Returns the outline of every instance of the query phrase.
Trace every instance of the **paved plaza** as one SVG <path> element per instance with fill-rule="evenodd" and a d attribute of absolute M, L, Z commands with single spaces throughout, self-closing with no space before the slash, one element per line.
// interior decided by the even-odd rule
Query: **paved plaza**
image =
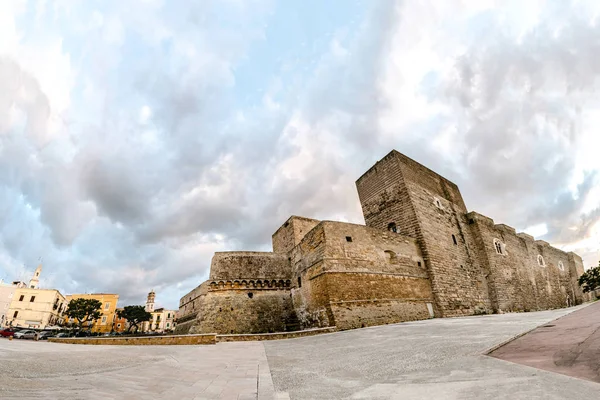
<path fill-rule="evenodd" d="M 589 312 L 583 305 L 575 308 L 539 312 L 431 320 L 375 327 L 311 337 L 265 342 L 220 343 L 212 346 L 88 346 L 0 339 L 0 398 L 18 399 L 347 399 L 600 399 L 600 384 L 501 360 L 483 354 L 486 350 L 511 338 L 577 310 Z"/>

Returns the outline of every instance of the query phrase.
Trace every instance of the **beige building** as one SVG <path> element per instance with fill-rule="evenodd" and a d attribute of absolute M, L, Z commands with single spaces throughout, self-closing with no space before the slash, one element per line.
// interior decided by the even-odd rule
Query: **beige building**
<path fill-rule="evenodd" d="M 41 263 L 35 271 L 33 276 L 28 285 L 23 282 L 17 281 L 12 283 L 13 291 L 5 318 L 4 326 L 8 326 L 34 328 L 43 328 L 64 322 L 63 314 L 66 309 L 66 302 L 65 298 L 58 290 L 52 289 L 39 289 L 39 279 L 42 269 Z M 8 293 L 10 296 L 10 289 L 0 289 L 1 293 Z"/>
<path fill-rule="evenodd" d="M 145 329 L 144 332 L 161 332 L 170 331 L 174 329 L 175 325 L 175 318 L 176 310 L 167 310 L 163 308 L 159 308 L 152 312 L 152 318 L 149 322 L 144 325 Z"/>
<path fill-rule="evenodd" d="M 101 309 L 102 315 L 99 320 L 94 321 L 92 325 L 91 331 L 105 333 L 113 330 L 113 323 L 115 320 L 117 306 L 119 295 L 117 294 L 95 293 L 91 294 L 75 294 L 66 296 L 67 303 L 74 299 L 81 298 L 98 300 L 103 304 Z M 66 317 L 64 318 L 69 322 L 76 322 L 76 321 Z"/>
<path fill-rule="evenodd" d="M 62 323 L 64 321 L 63 314 L 66 308 L 66 298 L 57 290 L 51 289 L 16 288 L 12 300 L 7 317 L 8 325 L 16 327 L 41 328 Z"/>

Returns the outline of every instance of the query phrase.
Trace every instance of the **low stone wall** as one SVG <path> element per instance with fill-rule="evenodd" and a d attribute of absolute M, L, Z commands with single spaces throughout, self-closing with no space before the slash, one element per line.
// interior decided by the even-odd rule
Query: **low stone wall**
<path fill-rule="evenodd" d="M 48 342 L 73 344 L 96 345 L 208 345 L 217 343 L 216 334 L 198 334 L 196 335 L 179 335 L 159 336 L 137 337 L 96 337 L 74 338 L 49 338 Z"/>
<path fill-rule="evenodd" d="M 300 331 L 258 334 L 230 334 L 226 335 L 208 334 L 179 335 L 161 336 L 135 337 L 97 337 L 75 338 L 49 338 L 48 342 L 87 345 L 208 345 L 220 342 L 254 341 L 275 340 L 312 336 L 325 333 L 331 333 L 336 331 L 337 327 L 328 327 Z"/>
<path fill-rule="evenodd" d="M 253 341 L 276 340 L 312 336 L 325 333 L 331 333 L 337 331 L 336 327 L 329 327 L 325 328 L 321 328 L 289 332 L 255 334 L 239 334 L 217 335 L 217 342 Z"/>

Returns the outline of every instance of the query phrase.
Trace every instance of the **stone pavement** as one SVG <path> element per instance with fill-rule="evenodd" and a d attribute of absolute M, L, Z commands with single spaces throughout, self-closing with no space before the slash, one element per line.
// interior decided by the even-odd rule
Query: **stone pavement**
<path fill-rule="evenodd" d="M 221 343 L 205 346 L 88 346 L 0 339 L 0 398 L 6 399 L 317 399 L 571 399 L 575 398 L 600 399 L 599 384 L 520 365 L 482 355 L 486 350 L 514 336 L 577 310 L 588 310 L 583 306 L 568 309 L 529 313 L 429 320 L 340 332 L 318 336 L 277 341 Z"/>
<path fill-rule="evenodd" d="M 600 383 L 600 302 L 597 302 L 581 310 L 546 324 L 494 351 L 490 355 L 497 358 L 533 367 L 555 372 Z"/>
<path fill-rule="evenodd" d="M 539 312 L 429 320 L 355 330 L 313 337 L 264 343 L 276 390 L 289 393 L 291 399 L 490 399 L 600 399 L 600 388 L 598 384 L 502 361 L 483 355 L 486 350 L 513 337 L 585 306 Z"/>
<path fill-rule="evenodd" d="M 262 343 L 254 342 L 225 343 L 205 346 L 89 346 L 2 339 L 0 343 L 0 398 L 5 399 L 195 399 L 231 399 L 235 400 L 270 399 L 274 397 L 273 386 Z"/>

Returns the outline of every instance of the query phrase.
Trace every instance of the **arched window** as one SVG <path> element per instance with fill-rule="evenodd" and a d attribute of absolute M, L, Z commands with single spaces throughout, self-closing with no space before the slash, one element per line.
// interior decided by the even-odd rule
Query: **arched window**
<path fill-rule="evenodd" d="M 565 267 L 564 269 L 564 263 L 561 261 L 559 261 L 558 266 L 559 270 L 564 271 Z"/>
<path fill-rule="evenodd" d="M 387 229 L 392 232 L 397 233 L 397 229 L 396 224 L 392 222 L 393 223 L 389 223 Z"/>
<path fill-rule="evenodd" d="M 541 266 L 545 266 L 545 262 L 543 257 L 542 255 L 538 255 L 537 260 L 539 265 Z"/>
<path fill-rule="evenodd" d="M 500 240 L 496 239 L 494 239 L 494 246 L 496 253 L 501 255 L 505 255 L 504 245 Z"/>

